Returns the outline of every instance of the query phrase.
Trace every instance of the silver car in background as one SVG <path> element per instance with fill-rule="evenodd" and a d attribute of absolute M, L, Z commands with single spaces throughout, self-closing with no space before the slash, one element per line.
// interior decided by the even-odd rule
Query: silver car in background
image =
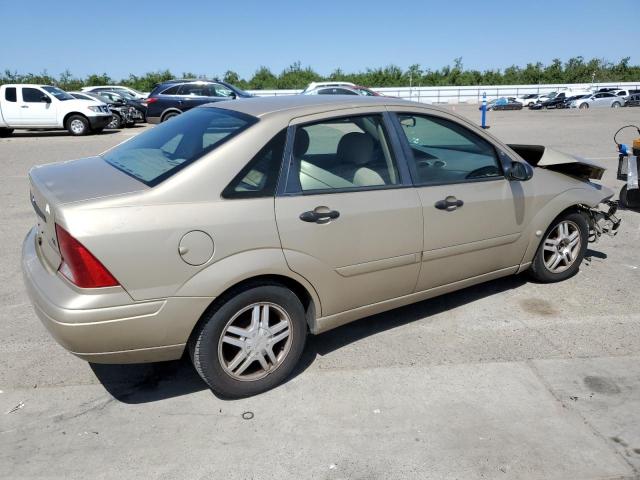
<path fill-rule="evenodd" d="M 595 108 L 617 108 L 622 107 L 624 103 L 624 99 L 611 92 L 601 92 L 572 101 L 569 108 L 578 108 L 582 109 Z"/>

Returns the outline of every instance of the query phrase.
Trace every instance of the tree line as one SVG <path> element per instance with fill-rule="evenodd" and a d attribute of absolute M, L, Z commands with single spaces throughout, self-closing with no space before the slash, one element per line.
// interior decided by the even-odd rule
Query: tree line
<path fill-rule="evenodd" d="M 299 89 L 314 81 L 350 81 L 360 85 L 376 87 L 492 85 L 543 84 L 607 82 L 640 81 L 640 65 L 630 65 L 630 57 L 626 57 L 615 63 L 602 59 L 586 60 L 580 56 L 562 62 L 559 58 L 546 65 L 541 62 L 529 63 L 523 67 L 515 65 L 502 69 L 477 70 L 465 68 L 461 58 L 456 58 L 452 64 L 438 69 L 423 68 L 419 63 L 405 69 L 392 65 L 371 69 L 355 73 L 348 73 L 338 68 L 326 77 L 309 67 L 303 67 L 299 61 L 294 63 L 279 73 L 275 73 L 265 66 L 260 66 L 250 79 L 241 78 L 236 72 L 228 70 L 219 78 L 243 89 L 257 90 L 264 89 Z M 76 77 L 68 69 L 57 76 L 44 72 L 37 74 L 6 70 L 0 76 L 0 84 L 13 83 L 33 83 L 54 85 L 68 91 L 77 90 L 85 86 L 118 84 L 128 86 L 140 91 L 151 91 L 157 83 L 177 78 L 214 78 L 185 71 L 179 77 L 169 70 L 150 72 L 140 76 L 131 74 L 126 78 L 116 79 L 106 73 L 89 75 L 83 78 Z"/>

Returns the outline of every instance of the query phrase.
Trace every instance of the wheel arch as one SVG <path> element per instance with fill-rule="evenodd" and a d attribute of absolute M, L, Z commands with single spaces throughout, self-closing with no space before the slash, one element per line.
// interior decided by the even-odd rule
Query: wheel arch
<path fill-rule="evenodd" d="M 194 335 L 198 330 L 201 324 L 207 320 L 218 308 L 234 296 L 241 292 L 254 287 L 269 285 L 276 285 L 285 287 L 291 290 L 302 303 L 305 314 L 305 319 L 309 330 L 313 332 L 316 316 L 316 300 L 308 288 L 299 281 L 291 277 L 280 274 L 262 274 L 246 278 L 230 286 L 214 299 L 206 308 L 192 328 L 189 334 L 187 343 L 191 342 Z"/>
<path fill-rule="evenodd" d="M 530 226 L 527 231 L 530 239 L 521 263 L 518 273 L 526 269 L 529 265 L 535 255 L 544 236 L 550 226 L 557 218 L 570 212 L 581 212 L 588 208 L 596 206 L 605 199 L 597 190 L 589 190 L 581 188 L 575 188 L 566 191 L 555 197 L 540 210 L 532 220 Z"/>
<path fill-rule="evenodd" d="M 87 116 L 80 112 L 73 111 L 66 114 L 63 119 L 63 125 L 62 123 L 63 128 L 67 128 L 67 123 L 70 117 L 73 116 L 79 116 L 83 117 L 89 124 L 89 120 Z"/>
<path fill-rule="evenodd" d="M 170 113 L 174 113 L 181 114 L 183 113 L 183 111 L 175 107 L 171 107 L 166 109 L 161 113 L 160 118 L 160 122 L 166 121 L 165 120 L 165 116 Z"/>

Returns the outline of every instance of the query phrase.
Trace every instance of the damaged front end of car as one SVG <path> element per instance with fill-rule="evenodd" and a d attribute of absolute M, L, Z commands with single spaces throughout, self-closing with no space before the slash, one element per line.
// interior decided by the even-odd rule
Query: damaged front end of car
<path fill-rule="evenodd" d="M 618 232 L 621 221 L 615 214 L 616 214 L 618 207 L 618 201 L 606 200 L 601 203 L 609 208 L 605 211 L 597 208 L 592 208 L 585 206 L 581 206 L 581 210 L 584 212 L 588 219 L 590 229 L 589 234 L 589 242 L 597 242 L 602 235 L 607 235 L 611 237 L 615 236 Z"/>

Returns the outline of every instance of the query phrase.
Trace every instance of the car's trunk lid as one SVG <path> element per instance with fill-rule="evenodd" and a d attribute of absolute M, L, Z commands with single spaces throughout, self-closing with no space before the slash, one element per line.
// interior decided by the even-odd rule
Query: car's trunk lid
<path fill-rule="evenodd" d="M 533 166 L 555 171 L 577 178 L 586 180 L 591 179 L 600 180 L 606 168 L 593 161 L 576 156 L 571 155 L 546 147 L 538 145 L 531 145 L 509 144 L 508 146 L 524 159 L 528 163 Z"/>
<path fill-rule="evenodd" d="M 66 204 L 74 203 L 135 192 L 149 188 L 140 182 L 112 167 L 99 157 L 91 157 L 83 159 L 35 167 L 29 172 L 30 188 L 30 200 L 37 217 L 37 240 L 42 254 L 49 265 L 54 270 L 58 268 L 61 260 L 55 226 L 56 218 L 60 213 L 61 208 Z"/>

